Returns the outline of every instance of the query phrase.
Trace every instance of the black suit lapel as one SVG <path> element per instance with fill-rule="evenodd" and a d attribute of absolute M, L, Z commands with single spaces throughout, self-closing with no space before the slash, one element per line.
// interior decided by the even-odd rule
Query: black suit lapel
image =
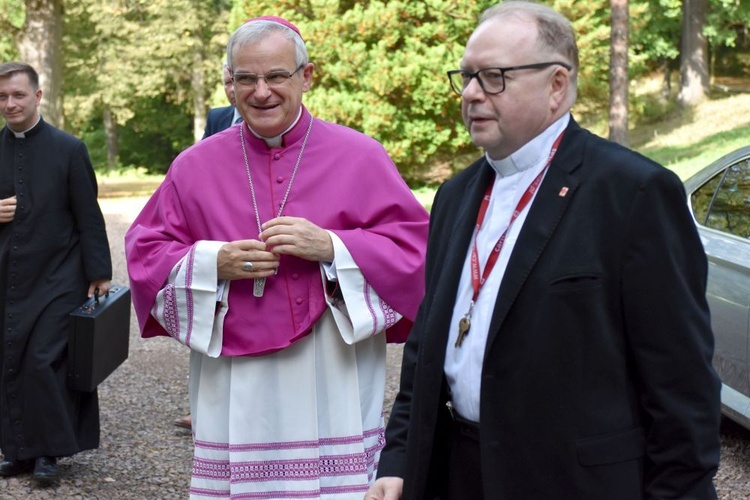
<path fill-rule="evenodd" d="M 465 258 L 467 249 L 472 240 L 480 204 L 488 185 L 494 181 L 495 171 L 483 160 L 479 171 L 467 186 L 464 196 L 459 205 L 459 210 L 452 229 L 447 256 L 447 262 L 463 262 Z M 457 288 L 462 266 L 451 266 L 453 276 Z"/>
<path fill-rule="evenodd" d="M 233 125 L 234 113 L 234 107 L 230 106 L 227 111 L 226 114 L 225 123 L 225 127 L 223 128 L 228 128 Z"/>
<path fill-rule="evenodd" d="M 571 119 L 568 129 L 533 202 L 515 245 L 499 289 L 488 336 L 485 353 L 489 350 L 518 294 L 556 229 L 567 207 L 574 197 L 580 182 L 580 178 L 573 173 L 581 163 L 585 138 L 580 135 L 581 128 Z"/>
<path fill-rule="evenodd" d="M 434 353 L 435 359 L 442 365 L 449 328 L 466 253 L 472 240 L 477 215 L 480 203 L 487 186 L 494 180 L 495 174 L 493 170 L 483 158 L 476 173 L 467 183 L 465 188 L 458 199 L 451 200 L 451 206 L 456 207 L 457 213 L 451 227 L 447 227 L 442 230 L 443 236 L 441 243 L 447 246 L 444 253 L 440 252 L 439 263 L 441 270 L 434 300 L 430 308 L 427 330 L 440 339 L 426 344 L 440 350 Z"/>

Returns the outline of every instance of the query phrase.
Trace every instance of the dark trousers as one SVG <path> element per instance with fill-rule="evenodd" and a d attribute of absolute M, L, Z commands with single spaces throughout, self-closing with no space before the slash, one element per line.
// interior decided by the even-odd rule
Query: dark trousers
<path fill-rule="evenodd" d="M 483 500 L 484 496 L 481 475 L 479 428 L 478 424 L 464 419 L 456 414 L 452 419 L 448 487 L 448 500 Z"/>

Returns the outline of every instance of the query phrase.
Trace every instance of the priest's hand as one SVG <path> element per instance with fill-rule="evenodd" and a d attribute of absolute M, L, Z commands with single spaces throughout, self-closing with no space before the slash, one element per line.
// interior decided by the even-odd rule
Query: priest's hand
<path fill-rule="evenodd" d="M 376 480 L 366 493 L 364 500 L 400 500 L 402 495 L 403 487 L 403 479 L 398 477 L 383 477 Z"/>
<path fill-rule="evenodd" d="M 16 196 L 12 196 L 4 199 L 0 199 L 0 223 L 6 223 L 11 222 L 14 218 L 15 213 L 16 209 Z"/>
<path fill-rule="evenodd" d="M 332 262 L 334 257 L 333 243 L 328 231 L 303 218 L 283 216 L 269 221 L 262 225 L 263 230 L 260 234 L 261 239 L 265 242 L 269 250 L 278 255 L 286 254 L 312 261 L 325 262 Z"/>
<path fill-rule="evenodd" d="M 89 298 L 93 298 L 96 292 L 98 297 L 105 296 L 109 291 L 111 287 L 111 282 L 108 278 L 103 280 L 100 280 L 91 282 L 88 289 L 87 296 Z"/>
<path fill-rule="evenodd" d="M 237 240 L 223 245 L 220 249 L 217 256 L 217 270 L 219 279 L 253 279 L 269 277 L 275 274 L 279 264 L 279 256 L 267 250 L 266 244 L 258 240 Z"/>

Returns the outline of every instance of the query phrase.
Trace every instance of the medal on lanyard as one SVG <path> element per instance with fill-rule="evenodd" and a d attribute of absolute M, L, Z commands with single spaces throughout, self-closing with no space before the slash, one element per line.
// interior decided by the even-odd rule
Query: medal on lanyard
<path fill-rule="evenodd" d="M 489 276 L 497 261 L 504 244 L 507 235 L 511 227 L 517 218 L 524 210 L 535 194 L 557 150 L 563 134 L 562 132 L 555 141 L 549 155 L 545 166 L 528 187 L 519 201 L 512 215 L 507 228 L 502 233 L 488 258 L 484 271 L 480 275 L 477 237 L 489 206 L 493 184 L 488 185 L 481 203 L 475 226 L 471 256 L 471 271 L 473 294 L 467 313 L 458 321 L 458 335 L 454 347 L 459 348 L 470 331 L 472 312 L 482 286 Z"/>

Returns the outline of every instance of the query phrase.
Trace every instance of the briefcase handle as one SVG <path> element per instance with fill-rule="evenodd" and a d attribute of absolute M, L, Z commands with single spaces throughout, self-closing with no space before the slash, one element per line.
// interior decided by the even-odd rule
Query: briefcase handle
<path fill-rule="evenodd" d="M 121 288 L 121 286 L 117 285 L 112 285 L 108 291 L 104 295 L 105 298 L 108 298 L 110 293 L 117 293 Z M 102 297 L 99 293 L 99 289 L 97 286 L 94 291 L 94 305 L 98 306 L 99 304 L 99 297 Z"/>
<path fill-rule="evenodd" d="M 94 300 L 96 305 L 99 305 L 99 289 L 97 286 L 94 291 Z M 108 298 L 109 293 L 109 289 L 105 294 L 105 298 Z"/>
<path fill-rule="evenodd" d="M 97 307 L 100 305 L 99 298 L 100 296 L 98 287 L 96 287 L 94 291 L 94 295 L 93 299 L 89 299 L 82 307 L 81 305 L 81 310 L 90 313 Z M 112 289 L 111 289 L 103 296 L 108 299 L 109 294 Z M 115 288 L 115 292 L 116 290 L 119 288 Z"/>

